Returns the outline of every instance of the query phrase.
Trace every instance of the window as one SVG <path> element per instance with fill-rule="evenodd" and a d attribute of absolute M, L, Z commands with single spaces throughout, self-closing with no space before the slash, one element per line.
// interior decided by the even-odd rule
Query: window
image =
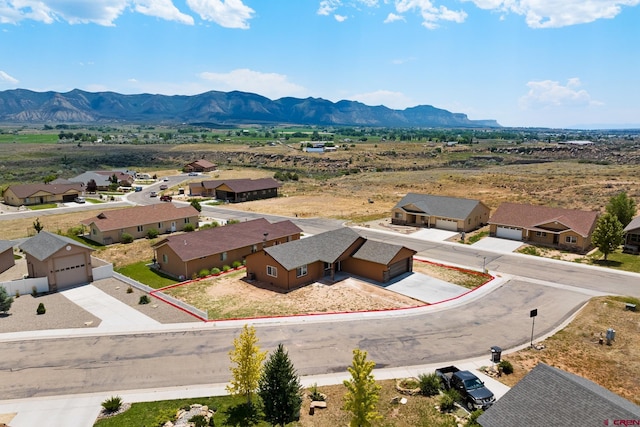
<path fill-rule="evenodd" d="M 189 218 L 185 218 L 184 221 L 185 225 L 186 224 L 190 223 L 190 219 Z"/>
<path fill-rule="evenodd" d="M 292 238 L 291 236 L 287 236 L 287 242 L 289 242 L 293 239 Z"/>
<path fill-rule="evenodd" d="M 468 219 L 468 224 L 471 224 L 471 218 Z"/>
<path fill-rule="evenodd" d="M 142 232 L 143 231 L 143 227 L 144 226 L 141 225 L 137 226 L 137 230 L 138 232 Z"/>
<path fill-rule="evenodd" d="M 221 261 L 225 261 L 227 258 L 227 252 L 222 252 L 220 255 L 220 259 Z"/>
<path fill-rule="evenodd" d="M 161 229 L 162 228 L 162 224 L 160 221 L 158 224 L 158 229 Z"/>
<path fill-rule="evenodd" d="M 277 269 L 276 267 L 267 265 L 267 275 L 273 277 L 277 277 Z"/>
<path fill-rule="evenodd" d="M 296 271 L 296 277 L 300 277 L 308 275 L 307 274 L 307 265 L 303 265 L 303 266 L 297 268 Z"/>
<path fill-rule="evenodd" d="M 565 242 L 571 244 L 576 244 L 577 242 L 577 237 L 575 236 L 566 236 L 565 238 Z"/>
<path fill-rule="evenodd" d="M 402 217 L 402 213 L 400 212 L 395 212 L 394 215 L 396 219 L 401 219 Z"/>
<path fill-rule="evenodd" d="M 547 233 L 545 232 L 543 232 L 537 231 L 536 234 L 537 237 L 546 237 Z"/>
<path fill-rule="evenodd" d="M 163 263 L 166 263 L 164 264 L 168 263 L 168 256 L 167 254 L 163 254 L 162 259 L 163 257 Z"/>

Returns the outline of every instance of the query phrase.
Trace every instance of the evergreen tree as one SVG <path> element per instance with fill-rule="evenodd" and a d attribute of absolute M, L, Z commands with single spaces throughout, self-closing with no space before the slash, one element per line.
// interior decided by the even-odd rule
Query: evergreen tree
<path fill-rule="evenodd" d="M 616 216 L 610 213 L 606 213 L 598 219 L 595 229 L 592 234 L 592 243 L 603 253 L 605 262 L 607 259 L 608 255 L 616 250 L 623 242 L 623 226 Z"/>
<path fill-rule="evenodd" d="M 615 216 L 622 225 L 623 228 L 627 226 L 635 216 L 637 211 L 636 203 L 633 199 L 629 198 L 625 192 L 622 192 L 611 198 L 606 207 L 606 212 Z"/>
<path fill-rule="evenodd" d="M 9 311 L 13 302 L 13 297 L 10 296 L 4 287 L 0 286 L 0 312 L 1 312 L 5 313 Z"/>
<path fill-rule="evenodd" d="M 255 332 L 255 327 L 248 327 L 246 323 L 239 337 L 234 338 L 234 347 L 229 353 L 231 362 L 235 365 L 230 368 L 232 375 L 232 379 L 226 389 L 231 395 L 237 395 L 246 396 L 248 405 L 251 405 L 252 394 L 257 390 L 262 371 L 262 364 L 266 356 L 266 352 L 261 352 Z"/>
<path fill-rule="evenodd" d="M 269 357 L 265 363 L 263 373 L 260 379 L 258 393 L 262 401 L 265 420 L 274 425 L 278 425 L 283 426 L 298 419 L 302 401 L 301 391 L 302 387 L 295 369 L 289 357 L 282 344 L 279 344 L 277 348 Z"/>
<path fill-rule="evenodd" d="M 348 372 L 351 374 L 352 378 L 343 382 L 347 388 L 347 392 L 344 397 L 344 402 L 343 409 L 352 413 L 352 417 L 350 423 L 350 427 L 370 427 L 373 421 L 383 418 L 377 411 L 377 404 L 381 387 L 376 383 L 372 373 L 375 363 L 372 361 L 367 361 L 367 352 L 356 348 L 353 352 L 353 359 L 352 366 L 348 367 Z"/>

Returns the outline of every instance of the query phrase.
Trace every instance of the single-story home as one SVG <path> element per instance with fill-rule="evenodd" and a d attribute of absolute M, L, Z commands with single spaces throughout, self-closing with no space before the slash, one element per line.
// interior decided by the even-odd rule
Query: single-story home
<path fill-rule="evenodd" d="M 526 204 L 508 203 L 502 203 L 496 210 L 489 220 L 490 230 L 490 236 L 527 242 L 579 252 L 586 252 L 592 247 L 591 236 L 598 218 L 598 212 L 550 207 Z"/>
<path fill-rule="evenodd" d="M 15 242 L 6 240 L 0 240 L 0 273 L 1 273 L 9 269 L 15 265 L 15 259 L 13 253 L 13 249 Z"/>
<path fill-rule="evenodd" d="M 640 216 L 633 218 L 631 222 L 624 228 L 624 251 L 637 254 L 640 253 Z"/>
<path fill-rule="evenodd" d="M 413 193 L 407 193 L 392 209 L 392 224 L 436 228 L 453 231 L 468 232 L 487 224 L 491 209 L 480 200 Z"/>
<path fill-rule="evenodd" d="M 183 168 L 183 172 L 208 172 L 217 170 L 217 165 L 205 159 L 201 159 L 187 164 Z"/>
<path fill-rule="evenodd" d="M 75 177 L 69 179 L 70 182 L 78 182 L 82 183 L 86 186 L 88 185 L 89 181 L 94 180 L 96 184 L 97 190 L 101 191 L 108 190 L 113 182 L 112 180 L 115 180 L 119 186 L 130 187 L 135 181 L 135 171 L 123 171 L 115 170 L 113 171 L 88 171 Z"/>
<path fill-rule="evenodd" d="M 349 228 L 341 228 L 284 244 L 266 248 L 262 251 L 251 254 L 246 257 L 247 277 L 263 282 L 267 282 L 284 290 L 290 290 L 319 280 L 326 276 L 334 281 L 336 273 L 342 271 L 382 283 L 387 282 L 391 279 L 404 273 L 412 271 L 415 251 L 402 246 L 368 240 Z"/>
<path fill-rule="evenodd" d="M 91 256 L 93 249 L 72 239 L 45 231 L 41 232 L 23 242 L 19 247 L 26 255 L 27 269 L 29 277 L 47 277 L 50 291 L 55 292 L 76 285 L 90 283 L 93 279 Z"/>
<path fill-rule="evenodd" d="M 278 188 L 282 187 L 278 181 L 272 178 L 262 178 L 260 179 L 241 179 L 219 180 L 203 181 L 189 184 L 189 192 L 191 196 L 213 197 L 217 199 L 234 203 L 278 197 Z"/>
<path fill-rule="evenodd" d="M 291 241 L 299 239 L 302 230 L 292 222 L 288 220 L 272 223 L 263 218 L 254 220 L 201 230 L 191 233 L 170 236 L 158 242 L 153 246 L 156 262 L 162 272 L 178 278 L 191 278 L 203 269 L 210 270 L 214 268 L 222 269 L 226 265 L 231 267 L 234 261 L 243 262 L 246 256 L 269 246 L 278 245 Z"/>
<path fill-rule="evenodd" d="M 82 224 L 89 227 L 88 238 L 100 244 L 106 245 L 122 241 L 122 234 L 130 234 L 134 239 L 146 237 L 149 230 L 156 230 L 160 234 L 182 231 L 186 225 L 191 224 L 196 229 L 198 225 L 199 212 L 192 206 L 178 207 L 171 203 L 164 203 L 103 211 L 93 217 L 81 221 Z"/>
<path fill-rule="evenodd" d="M 537 427 L 560 426 L 594 426 L 635 425 L 640 419 L 640 407 L 591 381 L 579 376 L 540 362 L 500 399 L 478 417 L 477 421 L 483 427 L 505 427 L 522 426 Z M 626 424 L 630 421 L 635 424 Z"/>
<path fill-rule="evenodd" d="M 82 195 L 84 190 L 84 184 L 79 183 L 55 184 L 33 183 L 35 184 L 18 184 L 9 186 L 3 193 L 4 202 L 9 205 L 13 206 L 32 205 L 71 202 L 77 197 Z"/>

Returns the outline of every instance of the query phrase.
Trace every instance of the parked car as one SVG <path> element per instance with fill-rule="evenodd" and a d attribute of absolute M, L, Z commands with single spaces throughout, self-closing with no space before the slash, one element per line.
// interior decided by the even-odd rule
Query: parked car
<path fill-rule="evenodd" d="M 142 191 L 142 187 L 140 186 L 135 186 L 134 188 L 135 192 L 140 192 Z"/>
<path fill-rule="evenodd" d="M 478 377 L 468 370 L 460 370 L 454 366 L 448 366 L 436 370 L 435 372 L 440 378 L 442 384 L 445 389 L 455 389 L 460 395 L 465 404 L 470 411 L 481 409 L 485 410 L 495 402 L 495 396 L 484 384 Z"/>
<path fill-rule="evenodd" d="M 197 172 L 192 172 L 188 173 L 188 176 L 197 176 L 200 174 Z"/>
<path fill-rule="evenodd" d="M 84 197 L 81 197 L 79 196 L 74 199 L 75 204 L 76 203 L 85 203 L 85 201 L 86 201 Z"/>
<path fill-rule="evenodd" d="M 161 201 L 170 202 L 172 201 L 172 196 L 168 195 L 164 195 L 160 196 L 160 198 Z"/>
<path fill-rule="evenodd" d="M 164 177 L 163 180 L 164 182 L 168 182 L 169 180 L 169 178 L 168 177 Z"/>
<path fill-rule="evenodd" d="M 158 195 L 156 191 L 151 191 L 150 193 L 150 197 L 157 197 Z"/>
<path fill-rule="evenodd" d="M 162 184 L 162 186 L 161 184 L 159 188 L 160 190 L 164 190 L 168 189 L 168 186 L 166 184 Z"/>

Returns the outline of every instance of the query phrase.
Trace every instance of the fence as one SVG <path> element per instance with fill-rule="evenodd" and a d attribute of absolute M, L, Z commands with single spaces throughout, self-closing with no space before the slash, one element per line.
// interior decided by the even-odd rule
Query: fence
<path fill-rule="evenodd" d="M 0 286 L 4 287 L 9 296 L 22 295 L 27 295 L 33 293 L 34 287 L 37 293 L 45 293 L 49 291 L 49 287 L 48 278 L 44 277 L 37 278 L 28 278 L 15 280 L 13 281 L 1 282 Z"/>
<path fill-rule="evenodd" d="M 94 267 L 92 270 L 93 280 L 95 281 L 111 277 L 113 277 L 114 273 L 112 264 L 107 264 L 109 265 L 98 266 L 100 267 Z"/>

